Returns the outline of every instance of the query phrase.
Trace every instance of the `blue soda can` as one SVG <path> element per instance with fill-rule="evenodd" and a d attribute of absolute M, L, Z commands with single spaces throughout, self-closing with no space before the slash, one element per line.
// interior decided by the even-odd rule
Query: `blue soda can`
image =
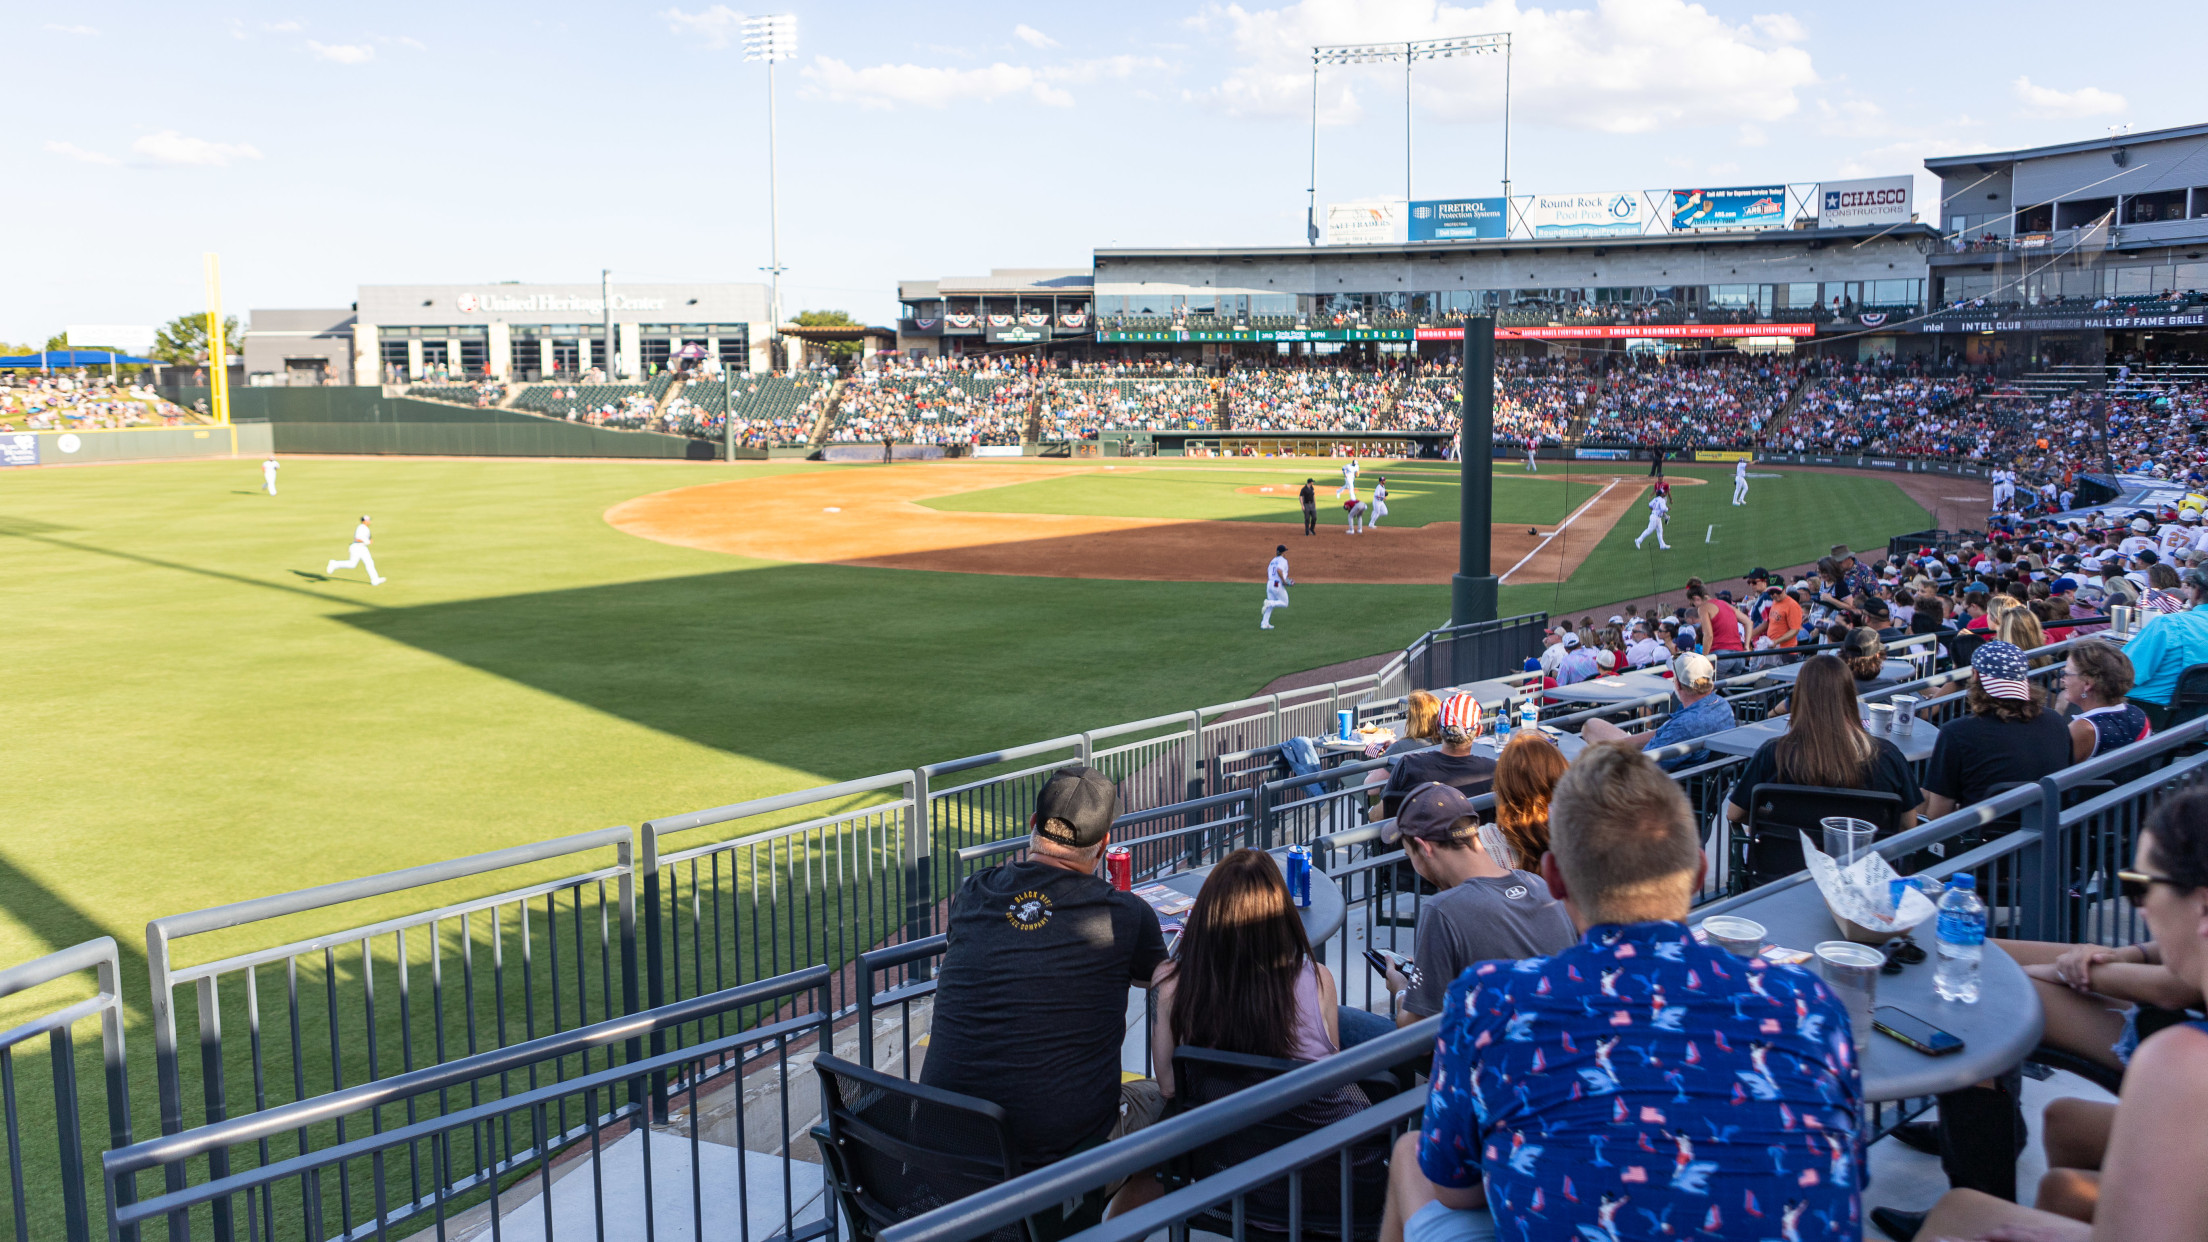
<path fill-rule="evenodd" d="M 1301 846 L 1290 846 L 1286 853 L 1285 880 L 1293 902 L 1298 908 L 1308 908 L 1311 904 L 1311 860 L 1308 848 Z"/>
<path fill-rule="evenodd" d="M 1355 714 L 1353 709 L 1343 709 L 1337 711 L 1337 727 L 1336 736 L 1344 740 L 1351 740 L 1354 734 L 1355 724 Z"/>

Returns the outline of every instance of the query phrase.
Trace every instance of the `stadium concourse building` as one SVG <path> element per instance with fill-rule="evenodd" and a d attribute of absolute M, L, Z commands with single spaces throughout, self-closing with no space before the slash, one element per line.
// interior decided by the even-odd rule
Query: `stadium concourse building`
<path fill-rule="evenodd" d="M 612 284 L 608 300 L 598 284 L 489 284 L 361 286 L 350 310 L 253 311 L 245 347 L 248 383 L 283 385 L 332 381 L 365 384 L 491 378 L 522 382 L 577 379 L 595 368 L 618 378 L 638 379 L 669 368 L 673 359 L 688 357 L 731 372 L 769 371 L 768 290 L 761 284 Z"/>

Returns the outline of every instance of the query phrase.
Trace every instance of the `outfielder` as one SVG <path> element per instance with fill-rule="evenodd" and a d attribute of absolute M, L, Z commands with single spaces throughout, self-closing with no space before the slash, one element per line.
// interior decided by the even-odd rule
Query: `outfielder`
<path fill-rule="evenodd" d="M 1669 550 L 1669 545 L 1664 539 L 1664 526 L 1668 516 L 1669 508 L 1668 499 L 1660 493 L 1651 497 L 1648 503 L 1650 515 L 1647 527 L 1634 541 L 1636 549 L 1640 548 L 1647 537 L 1653 534 L 1658 540 L 1660 548 Z"/>
<path fill-rule="evenodd" d="M 1355 495 L 1359 465 L 1355 457 L 1344 461 L 1341 467 L 1343 479 L 1342 485 L 1336 491 L 1336 497 L 1340 498 L 1346 493 L 1351 496 Z"/>
<path fill-rule="evenodd" d="M 1289 575 L 1289 568 L 1286 556 L 1286 544 L 1276 546 L 1276 556 L 1269 562 L 1266 580 L 1266 594 L 1261 613 L 1261 629 L 1274 629 L 1270 619 L 1271 613 L 1276 608 L 1290 606 L 1287 588 L 1295 582 Z"/>
<path fill-rule="evenodd" d="M 342 562 L 335 560 L 328 561 L 325 574 L 333 574 L 340 568 L 365 567 L 372 585 L 379 585 L 386 579 L 378 574 L 369 546 L 372 539 L 369 516 L 363 515 L 357 525 L 349 551 L 349 559 Z"/>
<path fill-rule="evenodd" d="M 264 491 L 269 495 L 273 496 L 277 494 L 277 474 L 280 467 L 280 462 L 272 456 L 262 462 L 262 471 L 264 478 Z"/>
<path fill-rule="evenodd" d="M 1376 527 L 1380 518 L 1386 516 L 1389 511 L 1385 503 L 1387 491 L 1384 475 L 1377 475 L 1369 507 L 1369 515 L 1366 522 L 1367 528 Z"/>
<path fill-rule="evenodd" d="M 1737 461 L 1734 476 L 1734 495 L 1731 503 L 1735 506 L 1745 505 L 1749 489 L 1748 476 L 1748 463 L 1745 458 Z"/>
<path fill-rule="evenodd" d="M 1527 472 L 1538 473 L 1535 455 L 1538 443 L 1537 437 L 1529 435 L 1525 441 L 1525 468 Z"/>

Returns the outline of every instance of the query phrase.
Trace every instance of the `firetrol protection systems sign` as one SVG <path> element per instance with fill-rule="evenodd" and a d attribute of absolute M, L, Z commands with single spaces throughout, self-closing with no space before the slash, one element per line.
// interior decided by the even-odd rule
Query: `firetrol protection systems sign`
<path fill-rule="evenodd" d="M 1409 240 L 1413 242 L 1447 240 L 1499 240 L 1507 237 L 1508 227 L 1507 201 L 1500 197 L 1414 201 L 1409 204 Z"/>

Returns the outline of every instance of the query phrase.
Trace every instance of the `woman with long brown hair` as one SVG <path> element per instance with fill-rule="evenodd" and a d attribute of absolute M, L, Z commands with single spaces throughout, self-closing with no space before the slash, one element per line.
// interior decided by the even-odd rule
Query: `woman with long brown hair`
<path fill-rule="evenodd" d="M 1922 797 L 1905 756 L 1891 741 L 1868 734 L 1859 718 L 1855 676 L 1841 659 L 1826 652 L 1805 660 L 1794 692 L 1786 733 L 1762 745 L 1748 761 L 1726 802 L 1725 815 L 1733 823 L 1746 823 L 1758 784 L 1780 784 L 1893 793 L 1901 798 L 1904 809 L 1897 826 L 1901 831 L 1913 827 Z M 1751 851 L 1759 877 L 1765 881 L 1799 869 L 1798 842 L 1789 828 L 1780 834 L 1786 839 L 1767 842 Z"/>
<path fill-rule="evenodd" d="M 1161 1090 L 1168 1098 L 1174 1094 L 1173 1050 L 1180 1045 L 1307 1062 L 1331 1055 L 1340 1049 L 1337 989 L 1332 973 L 1316 960 L 1278 864 L 1265 852 L 1244 848 L 1229 853 L 1204 880 L 1172 958 L 1160 966 L 1152 984 L 1158 1010 L 1151 1045 Z"/>
<path fill-rule="evenodd" d="M 1549 851 L 1548 807 L 1555 786 L 1569 766 L 1558 747 L 1537 731 L 1516 731 L 1498 757 L 1494 780 L 1494 823 L 1515 859 L 1498 861 L 1503 867 L 1538 872 L 1540 858 Z"/>

